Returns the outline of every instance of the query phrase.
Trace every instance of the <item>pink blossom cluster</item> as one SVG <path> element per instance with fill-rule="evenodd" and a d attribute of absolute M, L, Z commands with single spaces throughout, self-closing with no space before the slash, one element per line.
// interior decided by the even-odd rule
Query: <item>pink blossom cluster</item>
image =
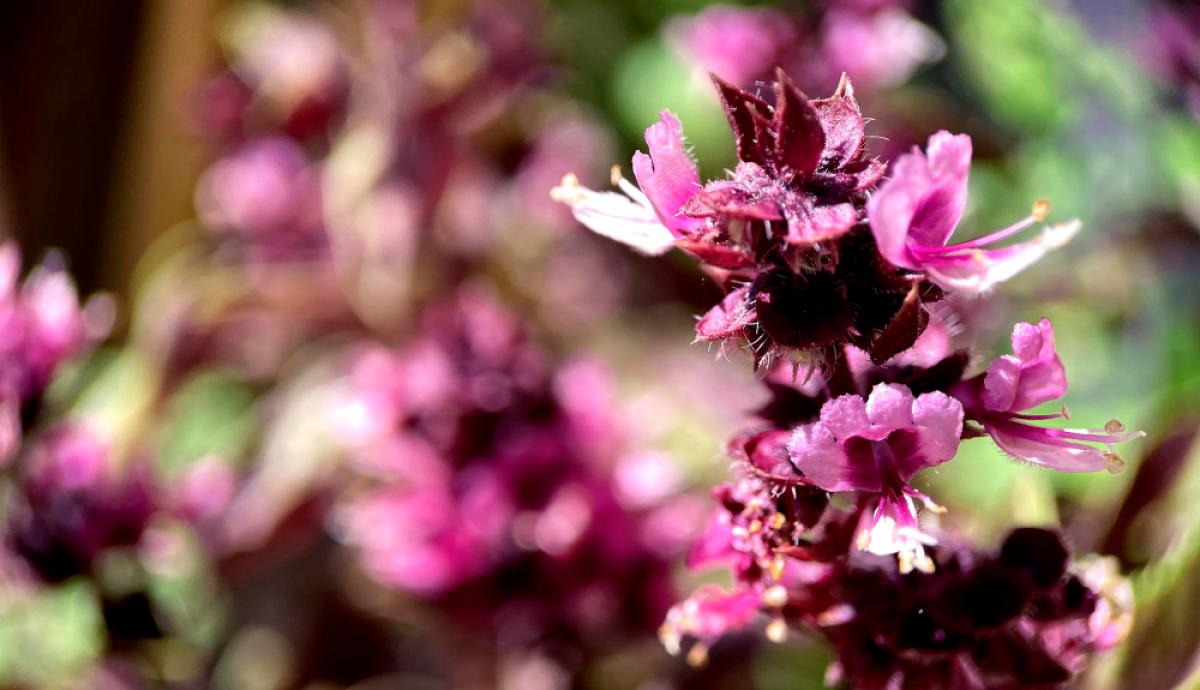
<path fill-rule="evenodd" d="M 627 450 L 609 400 L 609 384 L 602 368 L 582 362 L 557 368 L 532 344 L 521 325 L 489 298 L 466 290 L 451 301 L 429 305 L 418 333 L 396 350 L 369 344 L 353 356 L 337 421 L 361 485 L 346 498 L 337 523 L 346 540 L 361 550 L 364 569 L 382 584 L 428 600 L 460 621 L 493 629 L 521 630 L 521 639 L 504 643 L 585 645 L 653 629 L 671 601 L 670 560 L 684 546 L 655 527 L 657 513 L 670 510 L 670 500 L 649 504 L 623 488 L 621 474 L 639 470 L 647 459 Z"/>
<path fill-rule="evenodd" d="M 80 304 L 74 283 L 61 265 L 61 261 L 53 255 L 30 272 L 23 282 L 19 282 L 21 264 L 18 250 L 13 243 L 5 243 L 0 249 L 0 405 L 0 466 L 10 461 L 19 449 L 24 428 L 33 421 L 45 390 L 59 366 L 107 334 L 112 319 L 111 306 L 106 298 L 94 299 L 85 307 Z"/>
<path fill-rule="evenodd" d="M 772 8 L 712 5 L 694 17 L 678 18 L 668 25 L 667 36 L 685 63 L 696 66 L 701 74 L 717 73 L 738 86 L 749 88 L 759 81 L 770 81 L 772 68 L 779 66 L 816 84 L 834 83 L 842 72 L 847 74 L 862 88 L 873 92 L 902 83 L 918 68 L 941 57 L 943 46 L 935 32 L 912 16 L 910 3 L 902 0 L 826 0 L 808 13 L 787 12 Z"/>
<path fill-rule="evenodd" d="M 729 453 L 746 478 L 717 492 L 719 507 L 695 561 L 726 560 L 737 586 L 728 594 L 707 587 L 672 611 L 663 637 L 673 651 L 691 639 L 694 662 L 720 633 L 769 617 L 768 637 L 781 640 L 790 624 L 819 630 L 840 654 L 836 673 L 862 688 L 1058 687 L 1081 669 L 1078 655 L 1102 649 L 1100 629 L 1086 624 L 1101 596 L 1070 573 L 1060 537 L 1049 531 L 1015 531 L 997 558 L 964 546 L 947 547 L 920 518 L 946 510 L 912 484 L 917 473 L 955 459 L 961 440 L 984 436 L 1019 461 L 1066 472 L 1119 471 L 1125 466 L 1114 446 L 1142 435 L 1113 420 L 1098 429 L 1046 426 L 1069 412 L 1039 413 L 1036 408 L 1063 398 L 1068 384 L 1049 320 L 1014 326 L 1011 354 L 1000 356 L 978 374 L 969 374 L 970 353 L 955 349 L 946 318 L 1064 244 L 1078 230 L 1077 220 L 1044 227 L 1031 239 L 1009 240 L 1045 221 L 1050 204 L 1038 200 L 1029 215 L 1008 227 L 966 242 L 952 240 L 966 209 L 972 140 L 943 131 L 887 165 L 866 147 L 865 122 L 847 77 L 829 98 L 809 100 L 780 69 L 768 100 L 713 76 L 736 143 L 738 165 L 725 178 L 703 182 L 686 148 L 680 121 L 668 111 L 645 132 L 648 153 L 637 152 L 631 160 L 636 186 L 613 170 L 619 193 L 587 190 L 569 175 L 552 193 L 588 228 L 653 255 L 677 248 L 695 258 L 727 295 L 697 322 L 696 339 L 748 351 L 772 393 L 756 424 L 730 442 Z M 920 641 L 895 617 L 926 610 L 951 591 L 969 605 L 1009 605 L 970 621 L 922 613 Z M 828 495 L 852 496 L 853 510 L 824 509 Z M 876 597 L 898 608 L 878 616 L 871 608 Z"/>

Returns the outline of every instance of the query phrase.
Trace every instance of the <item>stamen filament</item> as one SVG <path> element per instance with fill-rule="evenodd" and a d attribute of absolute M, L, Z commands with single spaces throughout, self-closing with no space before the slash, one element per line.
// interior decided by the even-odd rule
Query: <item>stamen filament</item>
<path fill-rule="evenodd" d="M 623 175 L 619 165 L 615 165 L 611 168 L 610 175 L 610 180 L 613 185 L 617 187 L 628 196 L 635 201 L 647 207 L 652 207 L 648 198 L 639 188 L 628 181 Z"/>

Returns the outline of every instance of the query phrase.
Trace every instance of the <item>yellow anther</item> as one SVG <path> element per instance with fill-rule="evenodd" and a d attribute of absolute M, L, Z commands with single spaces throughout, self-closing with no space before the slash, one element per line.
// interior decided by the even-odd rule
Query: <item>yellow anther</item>
<path fill-rule="evenodd" d="M 610 171 L 610 181 L 613 186 L 618 186 L 624 180 L 620 165 L 614 164 Z"/>
<path fill-rule="evenodd" d="M 763 527 L 762 521 L 758 519 L 754 519 L 749 523 L 748 528 L 749 533 L 753 534 L 761 531 Z"/>
<path fill-rule="evenodd" d="M 1046 199 L 1039 199 L 1034 202 L 1031 213 L 1034 219 L 1038 222 L 1043 222 L 1048 215 L 1051 209 L 1051 202 Z"/>
<path fill-rule="evenodd" d="M 769 572 L 772 578 L 777 581 L 781 579 L 785 566 L 785 560 L 781 557 L 776 557 L 771 563 L 769 567 Z"/>
<path fill-rule="evenodd" d="M 919 553 L 914 562 L 916 569 L 923 573 L 930 574 L 935 571 L 935 565 L 932 559 L 923 553 Z"/>
<path fill-rule="evenodd" d="M 786 524 L 786 517 L 781 513 L 776 513 L 770 517 L 767 524 L 772 530 L 781 530 Z"/>
<path fill-rule="evenodd" d="M 1126 462 L 1117 453 L 1105 453 L 1106 469 L 1111 474 L 1118 474 L 1124 470 L 1126 466 Z"/>
<path fill-rule="evenodd" d="M 573 173 L 567 173 L 561 180 L 559 185 L 550 190 L 551 199 L 560 203 L 575 204 L 583 197 L 577 176 Z"/>

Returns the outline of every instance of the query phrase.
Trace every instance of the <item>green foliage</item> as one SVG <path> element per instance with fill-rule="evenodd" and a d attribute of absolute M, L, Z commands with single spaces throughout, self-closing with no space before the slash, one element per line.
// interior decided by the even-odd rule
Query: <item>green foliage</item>
<path fill-rule="evenodd" d="M 252 442 L 258 424 L 255 400 L 252 391 L 231 373 L 223 371 L 202 371 L 190 377 L 168 401 L 166 414 L 159 436 L 159 464 L 166 473 L 176 472 L 207 456 L 216 456 L 228 462 L 237 462 L 242 459 Z"/>
<path fill-rule="evenodd" d="M 99 602 L 91 584 L 81 579 L 76 579 L 29 596 L 15 588 L 6 592 L 0 602 L 0 685 L 32 685 L 44 687 L 66 687 L 90 664 L 98 658 L 104 647 L 105 633 Z"/>
<path fill-rule="evenodd" d="M 642 138 L 645 128 L 657 121 L 662 110 L 667 108 L 679 116 L 690 144 L 703 167 L 701 176 L 720 176 L 723 168 L 732 166 L 735 162 L 733 142 L 723 113 L 711 84 L 692 74 L 665 43 L 656 36 L 631 47 L 616 65 L 612 79 L 612 90 L 617 119 L 625 135 L 644 149 Z M 628 164 L 623 162 L 628 173 Z"/>

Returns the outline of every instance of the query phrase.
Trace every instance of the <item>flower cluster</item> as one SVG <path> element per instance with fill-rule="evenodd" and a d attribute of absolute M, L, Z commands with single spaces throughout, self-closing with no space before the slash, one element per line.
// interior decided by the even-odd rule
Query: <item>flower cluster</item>
<path fill-rule="evenodd" d="M 653 527 L 653 507 L 641 510 L 637 500 L 620 489 L 623 463 L 639 461 L 626 453 L 608 405 L 603 370 L 582 362 L 555 370 L 528 339 L 520 325 L 488 298 L 466 291 L 451 302 L 430 306 L 418 336 L 396 351 L 369 346 L 354 356 L 338 419 L 362 487 L 346 500 L 339 522 L 346 539 L 361 549 L 364 568 L 381 584 L 425 598 L 459 619 L 500 629 L 524 630 L 520 645 L 579 636 L 586 641 L 653 629 L 670 602 L 669 557 L 683 548 L 682 540 L 663 539 Z"/>
<path fill-rule="evenodd" d="M 856 524 L 855 512 L 837 509 L 797 511 L 796 493 L 774 489 L 759 480 L 743 480 L 716 490 L 719 503 L 706 536 L 693 552 L 693 565 L 717 561 L 730 565 L 740 585 L 731 593 L 709 584 L 672 609 L 659 633 L 672 652 L 689 640 L 689 661 L 702 662 L 710 644 L 730 630 L 750 626 L 765 612 L 767 638 L 784 641 L 790 624 L 818 632 L 834 646 L 839 660 L 829 669 L 829 681 L 846 680 L 853 688 L 1018 688 L 1058 686 L 1083 669 L 1089 655 L 1113 647 L 1129 631 L 1131 594 L 1127 581 L 1111 578 L 1107 560 L 1068 568 L 1069 554 L 1058 533 L 1040 528 L 1020 528 L 1010 532 L 997 552 L 982 551 L 957 542 L 936 545 L 929 553 L 929 573 L 902 573 L 881 556 L 847 550 Z M 760 521 L 764 510 L 773 517 Z"/>
<path fill-rule="evenodd" d="M 967 241 L 951 242 L 966 207 L 972 140 L 942 131 L 889 166 L 868 153 L 863 116 L 846 77 L 829 99 L 809 100 L 780 69 L 770 102 L 713 77 L 735 138 L 739 163 L 727 178 L 703 183 L 686 149 L 679 121 L 667 111 L 645 134 L 649 152 L 633 155 L 635 186 L 613 171 L 623 195 L 584 189 L 570 175 L 552 192 L 586 227 L 655 255 L 676 247 L 693 256 L 728 294 L 696 323 L 698 340 L 746 346 L 772 394 L 757 423 L 733 439 L 728 451 L 745 478 L 717 491 L 717 515 L 693 557 L 694 565 L 722 560 L 736 576 L 732 594 L 708 586 L 669 614 L 662 638 L 673 651 L 692 638 L 691 660 L 699 661 L 716 636 L 768 614 L 768 637 L 781 640 L 790 624 L 819 629 L 839 652 L 839 672 L 860 688 L 1055 687 L 1080 670 L 1084 656 L 1105 646 L 1087 622 L 1099 593 L 1067 572 L 1068 553 L 1057 535 L 1043 530 L 1017 530 L 995 556 L 964 546 L 939 544 L 939 530 L 920 519 L 945 510 L 911 483 L 918 472 L 953 460 L 963 439 L 987 436 L 1017 460 L 1067 472 L 1123 469 L 1115 445 L 1142 435 L 1112 420 L 1101 429 L 1063 429 L 1042 425 L 1069 413 L 1039 414 L 1033 408 L 1061 398 L 1068 388 L 1049 320 L 1015 325 L 1012 354 L 999 357 L 978 375 L 967 375 L 970 353 L 953 349 L 951 321 L 962 300 L 989 291 L 1067 241 L 1079 229 L 1077 220 L 1046 227 L 1029 240 L 1004 242 L 1045 220 L 1050 204 L 1038 200 L 1028 216 L 1004 229 Z M 831 494 L 852 495 L 852 511 L 825 507 Z"/>
<path fill-rule="evenodd" d="M 23 472 L 4 529 L 9 550 L 20 557 L 46 582 L 59 582 L 76 575 L 90 573 L 96 558 L 106 549 L 137 544 L 156 506 L 156 497 L 150 477 L 143 467 L 128 471 L 117 467 L 107 442 L 95 432 L 80 424 L 65 423 L 50 430 L 31 444 L 23 463 Z"/>
<path fill-rule="evenodd" d="M 24 426 L 32 422 L 42 395 L 59 365 L 106 335 L 111 322 L 111 307 L 106 298 L 95 298 L 82 308 L 74 284 L 56 256 L 52 256 L 36 268 L 19 285 L 20 257 L 15 244 L 5 243 L 0 248 L 0 320 L 3 324 L 0 340 L 0 465 L 7 463 L 19 449 Z"/>
<path fill-rule="evenodd" d="M 935 33 L 910 15 L 911 4 L 902 0 L 830 0 L 822 11 L 796 15 L 765 7 L 711 6 L 694 17 L 678 18 L 668 25 L 667 36 L 685 62 L 698 65 L 702 71 L 719 73 L 733 83 L 745 87 L 770 78 L 770 70 L 777 65 L 817 81 L 832 81 L 845 72 L 870 91 L 900 84 L 922 64 L 939 58 L 944 48 Z"/>

